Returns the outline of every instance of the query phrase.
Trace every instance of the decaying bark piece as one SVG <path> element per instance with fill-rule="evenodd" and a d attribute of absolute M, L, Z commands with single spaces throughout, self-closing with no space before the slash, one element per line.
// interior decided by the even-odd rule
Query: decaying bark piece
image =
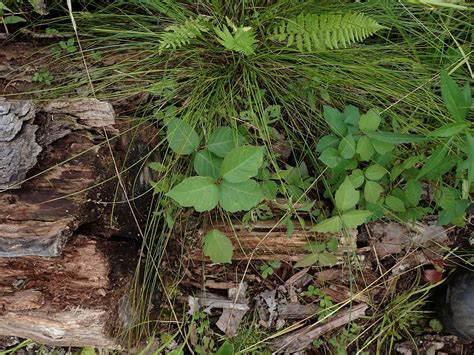
<path fill-rule="evenodd" d="M 113 132 L 114 114 L 110 105 L 93 99 L 80 100 L 80 104 L 70 103 L 65 113 L 58 112 L 58 107 L 65 107 L 65 103 L 56 104 L 51 102 L 38 106 L 27 100 L 1 100 L 0 105 L 3 109 L 0 119 L 0 136 L 5 141 L 0 143 L 0 257 L 14 257 L 30 255 L 47 256 L 58 256 L 67 239 L 79 225 L 99 219 L 104 208 L 103 199 L 112 201 L 113 197 L 107 195 L 110 187 L 100 183 L 115 175 L 106 146 L 97 144 L 94 139 L 103 140 L 102 131 L 97 128 L 101 123 Z M 97 112 L 97 119 L 93 119 L 94 112 Z"/>
<path fill-rule="evenodd" d="M 95 241 L 80 235 L 75 235 L 60 257 L 45 257 L 0 258 L 0 335 L 15 335 L 51 345 L 68 346 L 90 346 L 119 348 L 119 344 L 114 337 L 119 329 L 129 326 L 130 315 L 127 307 L 120 307 L 120 300 L 126 297 L 127 283 L 132 271 L 126 269 L 132 267 L 134 257 L 130 252 L 130 248 L 126 243 Z"/>
<path fill-rule="evenodd" d="M 336 254 L 341 256 L 344 251 L 351 251 L 356 250 L 356 230 L 350 238 L 345 238 L 340 234 L 325 234 L 309 232 L 308 224 L 305 229 L 295 223 L 295 229 L 292 235 L 288 237 L 286 234 L 286 227 L 282 226 L 278 226 L 278 220 L 269 220 L 267 221 L 260 221 L 250 227 L 241 224 L 237 221 L 233 221 L 232 226 L 222 223 L 214 223 L 206 227 L 201 233 L 203 236 L 211 229 L 218 229 L 229 237 L 234 247 L 233 260 L 247 260 L 251 258 L 255 260 L 278 260 L 287 262 L 299 260 L 309 253 L 304 247 L 310 242 L 319 241 L 326 241 L 334 237 L 338 239 L 341 244 Z M 204 256 L 199 243 L 191 250 L 189 257 L 194 260 L 210 260 Z"/>

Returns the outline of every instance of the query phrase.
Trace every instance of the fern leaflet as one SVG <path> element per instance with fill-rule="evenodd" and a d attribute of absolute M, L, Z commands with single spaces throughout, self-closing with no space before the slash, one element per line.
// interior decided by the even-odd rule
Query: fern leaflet
<path fill-rule="evenodd" d="M 380 25 L 374 20 L 366 15 L 361 13 L 333 14 L 302 14 L 296 17 L 285 21 L 274 30 L 270 39 L 281 42 L 286 42 L 286 46 L 295 46 L 301 52 L 315 50 L 345 48 L 354 43 L 362 41 L 384 27 Z"/>
<path fill-rule="evenodd" d="M 176 25 L 176 24 L 166 27 L 164 33 L 160 34 L 160 44 L 159 49 L 160 51 L 171 48 L 175 49 L 190 43 L 190 40 L 197 37 L 201 34 L 209 31 L 209 27 L 206 19 L 202 17 L 198 17 L 196 18 L 187 20 L 185 23 Z"/>
<path fill-rule="evenodd" d="M 254 34 L 253 30 L 249 27 L 244 27 L 234 28 L 234 33 L 232 34 L 226 26 L 221 29 L 216 28 L 215 31 L 218 37 L 218 42 L 227 49 L 233 51 L 241 52 L 245 55 L 250 55 L 255 53 L 255 49 L 257 41 Z"/>

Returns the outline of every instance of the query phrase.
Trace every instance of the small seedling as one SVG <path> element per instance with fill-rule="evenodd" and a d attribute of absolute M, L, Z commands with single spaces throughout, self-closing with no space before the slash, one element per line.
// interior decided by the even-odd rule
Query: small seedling
<path fill-rule="evenodd" d="M 46 69 L 40 69 L 39 71 L 35 72 L 32 78 L 32 79 L 34 82 L 43 83 L 50 86 L 54 78 L 52 74 Z"/>
<path fill-rule="evenodd" d="M 281 267 L 281 262 L 279 261 L 272 261 L 268 263 L 264 263 L 264 264 L 260 266 L 260 271 L 263 278 L 265 279 L 269 276 L 273 274 L 275 270 Z"/>

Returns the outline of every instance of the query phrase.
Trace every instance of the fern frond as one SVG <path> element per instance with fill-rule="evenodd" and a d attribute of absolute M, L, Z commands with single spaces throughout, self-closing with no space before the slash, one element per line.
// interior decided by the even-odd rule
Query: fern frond
<path fill-rule="evenodd" d="M 234 28 L 234 33 L 232 34 L 226 26 L 221 29 L 215 28 L 215 31 L 218 37 L 217 41 L 228 50 L 240 52 L 246 55 L 250 55 L 255 53 L 255 49 L 257 41 L 254 34 L 253 30 L 249 27 L 244 27 Z"/>
<path fill-rule="evenodd" d="M 281 42 L 286 42 L 286 46 L 294 46 L 301 51 L 310 51 L 315 50 L 345 48 L 354 43 L 362 41 L 384 27 L 380 25 L 374 20 L 366 15 L 361 13 L 333 14 L 302 14 L 296 17 L 285 21 L 274 30 L 270 39 Z"/>
<path fill-rule="evenodd" d="M 159 51 L 171 48 L 175 49 L 190 43 L 190 40 L 197 37 L 202 33 L 208 32 L 210 28 L 207 21 L 204 17 L 200 16 L 195 18 L 191 18 L 182 24 L 177 24 L 171 25 L 165 28 L 165 32 L 160 35 L 160 42 Z"/>

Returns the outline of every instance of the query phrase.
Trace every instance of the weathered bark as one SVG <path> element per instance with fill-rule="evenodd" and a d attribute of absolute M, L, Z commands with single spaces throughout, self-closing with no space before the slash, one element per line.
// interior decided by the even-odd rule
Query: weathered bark
<path fill-rule="evenodd" d="M 286 226 L 278 226 L 278 220 L 271 220 L 267 221 L 260 221 L 250 226 L 246 226 L 237 221 L 233 221 L 232 225 L 221 223 L 214 223 L 206 227 L 202 233 L 203 237 L 209 229 L 218 229 L 229 237 L 234 247 L 233 260 L 246 260 L 250 259 L 257 260 L 278 260 L 288 262 L 297 261 L 309 253 L 304 247 L 310 242 L 319 241 L 327 241 L 331 238 L 336 237 L 341 244 L 336 254 L 341 256 L 344 251 L 356 250 L 356 230 L 350 238 L 343 238 L 341 234 L 322 234 L 309 231 L 310 224 L 303 228 L 295 222 L 295 230 L 291 236 L 286 236 Z M 201 247 L 202 243 L 198 243 L 191 250 L 188 257 L 193 260 L 210 260 L 203 253 Z"/>
<path fill-rule="evenodd" d="M 119 343 L 114 337 L 118 331 L 130 325 L 130 316 L 126 303 L 127 282 L 131 274 L 131 270 L 126 270 L 134 263 L 128 244 L 109 241 L 95 241 L 81 235 L 76 235 L 65 248 L 60 257 L 39 257 L 33 256 L 17 258 L 0 258 L 0 334 L 18 336 L 35 340 L 42 343 L 64 346 L 90 346 L 119 348 Z"/>
<path fill-rule="evenodd" d="M 120 133 L 111 104 L 91 99 L 72 101 L 55 101 L 36 103 L 26 100 L 0 100 L 0 113 L 0 335 L 12 335 L 33 339 L 42 343 L 65 346 L 89 346 L 118 348 L 120 344 L 116 337 L 129 327 L 132 318 L 128 300 L 129 282 L 134 272 L 137 253 L 134 240 L 125 238 L 138 233 L 130 214 L 128 204 L 122 203 L 112 226 L 110 222 L 113 201 L 131 197 L 137 185 L 132 183 L 148 172 L 129 167 L 132 163 L 127 157 L 127 153 L 135 151 L 134 160 L 147 149 L 146 137 Z M 122 172 L 122 184 L 118 184 L 116 168 Z"/>

